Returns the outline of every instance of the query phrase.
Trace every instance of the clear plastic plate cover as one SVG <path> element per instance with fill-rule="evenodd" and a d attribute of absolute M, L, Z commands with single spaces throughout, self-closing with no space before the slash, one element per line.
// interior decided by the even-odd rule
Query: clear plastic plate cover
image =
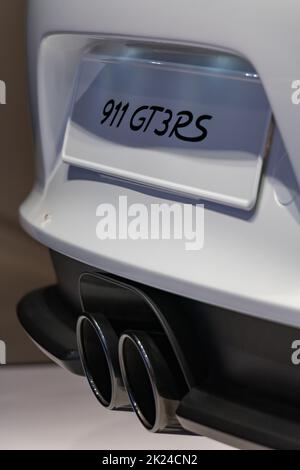
<path fill-rule="evenodd" d="M 62 153 L 62 159 L 70 164 L 171 191 L 248 210 L 255 206 L 261 176 L 263 160 L 267 149 L 271 125 L 271 110 L 259 77 L 248 61 L 234 55 L 213 50 L 176 48 L 157 45 L 108 43 L 104 42 L 86 53 L 81 61 L 77 76 L 71 112 L 66 131 Z"/>

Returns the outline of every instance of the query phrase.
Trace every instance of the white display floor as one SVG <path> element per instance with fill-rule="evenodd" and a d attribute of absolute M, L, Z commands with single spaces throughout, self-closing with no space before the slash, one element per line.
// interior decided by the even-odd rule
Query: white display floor
<path fill-rule="evenodd" d="M 55 366 L 1 366 L 0 371 L 0 449 L 11 450 L 46 449 L 61 450 L 117 450 L 157 449 L 174 450 L 214 450 L 230 448 L 203 437 L 152 435 L 142 428 L 133 413 L 119 412 L 108 412 L 99 405 L 90 390 L 84 378 L 74 376 Z"/>

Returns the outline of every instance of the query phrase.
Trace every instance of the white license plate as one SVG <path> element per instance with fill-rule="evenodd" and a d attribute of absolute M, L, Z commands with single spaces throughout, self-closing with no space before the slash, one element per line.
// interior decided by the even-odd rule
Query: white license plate
<path fill-rule="evenodd" d="M 256 202 L 264 157 L 270 132 L 271 110 L 259 78 L 246 62 L 226 54 L 178 54 L 147 50 L 147 54 L 143 54 L 140 49 L 122 47 L 116 54 L 97 49 L 82 58 L 78 75 L 71 114 L 67 127 L 62 155 L 64 162 L 106 174 L 198 198 L 249 210 Z"/>

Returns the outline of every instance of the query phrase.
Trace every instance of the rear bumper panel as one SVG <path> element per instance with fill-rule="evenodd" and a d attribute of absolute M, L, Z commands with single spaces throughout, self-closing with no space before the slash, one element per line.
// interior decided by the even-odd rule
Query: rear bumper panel
<path fill-rule="evenodd" d="M 82 374 L 76 343 L 76 321 L 88 299 L 83 300 L 78 291 L 83 274 L 90 273 L 96 277 L 92 303 L 98 311 L 105 311 L 103 304 L 96 305 L 97 275 L 126 284 L 142 292 L 155 305 L 174 347 L 176 338 L 176 354 L 187 379 L 189 392 L 182 402 L 178 410 L 179 419 L 188 430 L 198 433 L 206 431 L 211 437 L 248 448 L 259 446 L 270 448 L 300 448 L 300 422 L 299 407 L 300 385 L 300 370 L 291 363 L 289 346 L 292 340 L 300 335 L 299 330 L 257 319 L 174 295 L 146 286 L 105 274 L 94 268 L 53 252 L 52 256 L 60 285 L 31 294 L 21 301 L 18 310 L 21 323 L 36 344 L 60 365 L 77 374 Z M 124 314 L 124 329 L 130 329 L 130 318 Z"/>

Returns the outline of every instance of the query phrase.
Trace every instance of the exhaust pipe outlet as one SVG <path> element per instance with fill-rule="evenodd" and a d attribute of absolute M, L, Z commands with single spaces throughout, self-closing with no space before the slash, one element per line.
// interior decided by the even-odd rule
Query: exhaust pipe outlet
<path fill-rule="evenodd" d="M 122 375 L 132 406 L 137 416 L 145 428 L 154 433 L 192 434 L 182 428 L 176 416 L 176 412 L 180 402 L 187 392 L 186 388 L 181 379 L 182 375 L 178 370 L 178 364 L 167 339 L 163 333 L 147 333 L 139 331 L 129 331 L 121 336 L 119 344 L 119 356 Z"/>
<path fill-rule="evenodd" d="M 95 313 L 85 315 L 80 317 L 77 324 L 77 337 L 78 349 L 83 368 L 91 389 L 98 400 L 103 406 L 110 410 L 131 410 L 132 408 L 126 391 L 124 385 L 120 369 L 118 354 L 118 347 L 119 337 L 109 322 L 102 314 Z"/>

